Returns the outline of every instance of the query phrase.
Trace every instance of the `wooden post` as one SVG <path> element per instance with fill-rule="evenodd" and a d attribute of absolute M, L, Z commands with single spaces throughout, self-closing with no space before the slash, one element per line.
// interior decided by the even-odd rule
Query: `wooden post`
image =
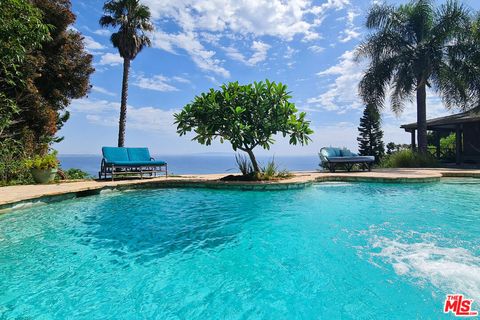
<path fill-rule="evenodd" d="M 462 148 L 462 129 L 461 125 L 456 125 L 456 164 L 459 165 L 462 163 Z"/>
<path fill-rule="evenodd" d="M 412 129 L 411 134 L 411 148 L 414 153 L 416 150 L 416 144 L 415 129 Z"/>
<path fill-rule="evenodd" d="M 436 158 L 439 159 L 440 159 L 441 155 L 440 144 L 440 133 L 438 132 L 434 132 L 435 141 L 436 151 Z"/>

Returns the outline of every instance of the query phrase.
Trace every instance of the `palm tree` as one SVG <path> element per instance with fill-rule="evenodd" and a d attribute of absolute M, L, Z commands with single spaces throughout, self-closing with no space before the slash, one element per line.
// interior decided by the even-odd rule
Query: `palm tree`
<path fill-rule="evenodd" d="M 386 94 L 390 94 L 391 106 L 392 110 L 397 113 L 402 112 L 405 101 L 413 101 L 414 94 L 416 96 L 417 114 L 418 148 L 421 153 L 427 153 L 426 98 L 426 87 L 431 88 L 443 97 L 448 108 L 459 102 L 452 92 L 460 92 L 463 84 L 455 82 L 452 77 L 454 71 L 451 64 L 453 60 L 458 62 L 462 59 L 452 59 L 452 53 L 456 51 L 459 44 L 470 24 L 470 12 L 456 1 L 450 1 L 436 8 L 430 0 L 416 0 L 404 5 L 394 6 L 383 4 L 374 5 L 370 10 L 367 17 L 366 27 L 373 31 L 359 47 L 357 53 L 357 58 L 368 58 L 370 62 L 359 85 L 359 93 L 366 104 L 370 103 L 380 108 L 384 107 Z"/>
<path fill-rule="evenodd" d="M 105 2 L 103 7 L 104 13 L 99 22 L 102 27 L 119 27 L 118 31 L 112 34 L 111 41 L 114 47 L 118 49 L 120 56 L 124 59 L 123 64 L 123 71 L 121 105 L 119 123 L 118 146 L 123 148 L 125 139 L 125 133 L 128 91 L 128 81 L 130 65 L 131 62 L 145 46 L 151 46 L 151 42 L 145 32 L 153 31 L 153 26 L 150 20 L 150 11 L 147 6 L 140 4 L 140 0 L 112 0 Z"/>
<path fill-rule="evenodd" d="M 449 52 L 448 71 L 451 81 L 444 84 L 444 88 L 447 106 L 455 104 L 460 106 L 464 110 L 480 106 L 480 14 L 477 14 L 471 21 L 469 32 L 465 32 L 457 42 L 457 45 L 452 48 Z"/>

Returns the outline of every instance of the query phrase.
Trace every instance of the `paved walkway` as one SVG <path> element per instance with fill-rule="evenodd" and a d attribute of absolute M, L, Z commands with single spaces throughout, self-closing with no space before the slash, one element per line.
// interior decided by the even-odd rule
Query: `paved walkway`
<path fill-rule="evenodd" d="M 137 187 L 143 184 L 166 185 L 203 185 L 215 187 L 244 186 L 272 186 L 273 188 L 282 186 L 304 184 L 319 181 L 375 181 L 384 182 L 388 181 L 397 182 L 416 182 L 437 180 L 443 177 L 476 177 L 480 178 L 480 170 L 434 169 L 380 169 L 370 172 L 348 172 L 335 173 L 313 172 L 295 172 L 292 178 L 278 181 L 258 182 L 232 182 L 218 181 L 226 174 L 192 175 L 185 175 L 177 177 L 161 177 L 150 179 L 144 179 L 109 181 L 98 181 L 90 180 L 74 182 L 68 182 L 40 185 L 24 185 L 18 186 L 0 187 L 0 206 L 12 205 L 19 202 L 38 199 L 45 197 L 64 195 L 81 192 L 96 191 L 105 189 L 133 187 Z"/>

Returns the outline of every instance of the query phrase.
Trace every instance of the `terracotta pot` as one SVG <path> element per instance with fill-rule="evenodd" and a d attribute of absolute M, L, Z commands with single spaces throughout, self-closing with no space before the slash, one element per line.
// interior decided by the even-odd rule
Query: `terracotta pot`
<path fill-rule="evenodd" d="M 31 169 L 31 171 L 33 178 L 36 183 L 44 184 L 54 180 L 58 170 L 57 168 L 52 168 L 54 169 Z"/>

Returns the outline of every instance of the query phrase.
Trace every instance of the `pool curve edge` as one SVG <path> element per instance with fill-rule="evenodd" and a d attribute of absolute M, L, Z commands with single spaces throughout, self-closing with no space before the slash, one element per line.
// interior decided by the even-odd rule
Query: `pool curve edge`
<path fill-rule="evenodd" d="M 67 192 L 63 192 L 56 194 L 37 196 L 7 203 L 0 204 L 0 214 L 35 206 L 48 204 L 61 201 L 100 194 L 110 192 L 140 189 L 190 188 L 229 189 L 247 191 L 268 191 L 283 190 L 302 189 L 310 186 L 315 183 L 328 182 L 366 182 L 389 183 L 426 183 L 439 182 L 442 177 L 477 177 L 477 175 L 445 175 L 441 175 L 424 177 L 377 177 L 345 176 L 347 175 L 335 176 L 328 175 L 317 177 L 313 177 L 305 181 L 295 181 L 291 182 L 285 181 L 279 182 L 262 182 L 258 183 L 246 182 L 229 182 L 214 180 L 207 181 L 189 180 L 158 180 L 146 182 L 133 181 L 132 183 L 114 186 L 108 185 Z"/>

